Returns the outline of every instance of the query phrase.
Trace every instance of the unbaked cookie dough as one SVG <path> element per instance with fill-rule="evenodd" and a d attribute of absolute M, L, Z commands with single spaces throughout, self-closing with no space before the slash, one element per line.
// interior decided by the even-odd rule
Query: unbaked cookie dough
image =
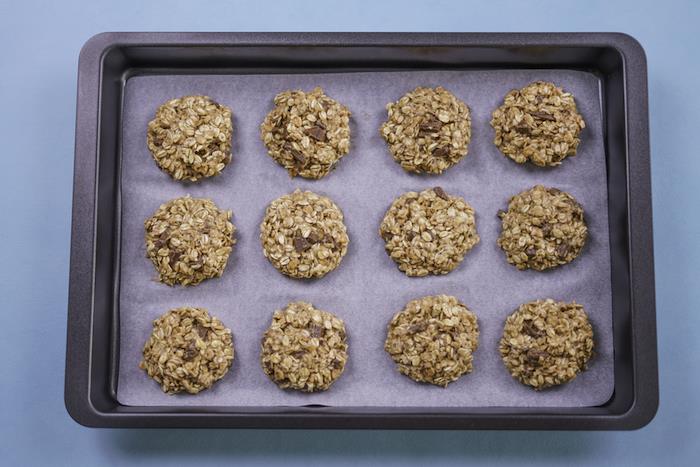
<path fill-rule="evenodd" d="M 206 309 L 185 307 L 171 310 L 164 314 L 153 322 L 153 330 L 143 349 L 143 359 L 138 366 L 160 385 L 163 391 L 168 394 L 184 392 L 195 394 L 210 387 L 227 373 L 231 366 L 234 358 L 234 351 L 231 331 L 227 328 L 215 317 L 211 317 Z"/>
<path fill-rule="evenodd" d="M 176 180 L 196 181 L 202 178 L 218 175 L 231 160 L 232 114 L 229 108 L 214 101 L 207 96 L 193 95 L 170 100 L 158 108 L 154 119 L 148 123 L 147 145 L 158 166 Z"/>
<path fill-rule="evenodd" d="M 159 280 L 169 285 L 195 285 L 206 279 L 221 276 L 226 266 L 229 256 L 236 241 L 234 235 L 236 229 L 230 220 L 233 212 L 220 210 L 211 200 L 194 198 L 187 196 L 171 200 L 160 206 L 153 216 L 145 221 L 146 255 L 153 263 L 159 275 Z"/>
<path fill-rule="evenodd" d="M 419 87 L 406 94 L 397 101 L 387 105 L 388 119 L 381 127 L 380 132 L 387 143 L 394 159 L 407 171 L 417 173 L 439 174 L 451 167 L 467 155 L 467 149 L 471 135 L 470 111 L 467 105 L 442 87 L 431 88 Z"/>
<path fill-rule="evenodd" d="M 265 215 L 260 227 L 260 237 L 264 255 L 274 267 L 287 276 L 294 278 L 320 278 L 337 267 L 347 252 L 349 241 L 342 211 L 331 199 L 309 191 L 301 191 L 297 189 L 293 193 L 282 196 L 270 203 L 266 210 Z"/>
<path fill-rule="evenodd" d="M 455 269 L 461 262 L 468 251 L 478 243 L 480 239 L 476 230 L 474 210 L 462 197 L 447 194 L 440 186 L 420 192 L 407 192 L 396 199 L 388 210 L 380 226 L 380 234 L 385 242 L 385 248 L 390 257 L 407 276 L 418 276 L 446 274 Z"/>
<path fill-rule="evenodd" d="M 502 222 L 502 230 L 497 242 L 506 254 L 507 261 L 522 270 L 527 269 L 544 270 L 566 264 L 574 260 L 580 253 L 586 242 L 588 232 L 582 207 L 573 196 L 558 189 L 538 185 L 510 198 L 507 211 L 498 211 Z"/>
<path fill-rule="evenodd" d="M 567 157 L 575 155 L 580 142 L 579 135 L 586 123 L 578 112 L 573 96 L 550 82 L 536 81 L 520 89 L 511 91 L 505 96 L 503 104 L 492 113 L 491 125 L 495 131 L 494 143 L 504 155 L 521 164 L 528 161 L 538 166 L 557 166 Z"/>
<path fill-rule="evenodd" d="M 348 358 L 345 326 L 342 320 L 331 313 L 314 308 L 311 304 L 301 301 L 289 303 L 285 309 L 275 311 L 271 324 L 265 333 L 261 345 L 261 363 L 264 371 L 281 389 L 292 389 L 306 392 L 325 391 L 341 376 Z"/>
<path fill-rule="evenodd" d="M 593 331 L 585 311 L 581 305 L 574 303 L 556 302 L 551 299 L 530 302 L 522 305 L 506 319 L 503 334 L 499 346 L 499 351 L 506 367 L 512 376 L 524 384 L 539 390 L 565 383 L 574 379 L 581 371 L 585 370 L 594 348 Z"/>
<path fill-rule="evenodd" d="M 350 129 L 349 122 L 351 113 L 347 108 L 325 94 L 319 86 L 307 93 L 300 90 L 286 91 L 279 93 L 274 99 L 275 108 L 267 115 L 261 126 L 261 137 L 271 157 L 288 171 L 291 176 L 299 176 L 311 179 L 318 179 L 327 175 L 336 165 L 342 157 L 348 153 L 350 145 Z"/>
<path fill-rule="evenodd" d="M 455 297 L 446 295 L 424 297 L 410 301 L 403 310 L 395 315 L 388 326 L 388 333 L 384 347 L 396 364 L 399 372 L 418 382 L 423 382 L 445 387 L 473 369 L 473 352 L 477 349 L 479 341 L 479 330 L 476 316 Z"/>

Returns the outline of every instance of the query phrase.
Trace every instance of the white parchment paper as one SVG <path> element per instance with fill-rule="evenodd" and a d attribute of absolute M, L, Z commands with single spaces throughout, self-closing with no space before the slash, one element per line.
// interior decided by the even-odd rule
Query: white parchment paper
<path fill-rule="evenodd" d="M 117 397 L 121 404 L 145 406 L 158 405 L 287 406 L 291 405 L 456 407 L 485 406 L 568 407 L 600 405 L 609 399 L 613 390 L 613 355 L 606 175 L 599 82 L 593 74 L 564 70 L 414 71 L 275 75 L 135 76 L 127 81 L 123 111 L 121 282 L 120 287 L 120 360 Z M 523 302 L 546 297 L 583 303 L 595 328 L 596 354 L 587 370 L 569 384 L 538 393 L 512 379 L 496 351 L 505 317 Z M 393 199 L 404 192 L 438 186 L 465 198 L 476 210 L 480 242 L 453 273 L 441 277 L 409 278 L 399 271 L 385 252 L 377 227 Z M 383 347 L 387 323 L 411 298 L 440 293 L 455 295 L 478 315 L 481 334 L 473 371 L 445 389 L 416 383 L 397 372 Z M 155 270 L 145 255 L 143 222 L 165 201 L 185 194 L 212 198 L 221 208 L 232 209 L 238 240 L 223 276 L 194 287 L 169 287 L 154 280 Z M 310 89 L 317 85 L 352 110 L 352 149 L 330 176 L 318 181 L 293 179 L 267 155 L 258 130 L 275 94 L 288 88 Z M 300 298 L 345 320 L 349 338 L 349 361 L 343 376 L 325 393 L 305 394 L 281 390 L 264 375 L 259 363 L 259 343 L 274 310 Z M 331 197 L 343 209 L 350 238 L 349 250 L 340 267 L 319 281 L 298 281 L 281 276 L 263 257 L 258 237 L 265 206 L 272 200 L 297 188 L 309 189 Z M 236 354 L 231 371 L 212 388 L 197 395 L 167 396 L 138 366 L 143 345 L 152 329 L 152 321 L 167 310 L 182 306 L 205 307 L 232 329 Z M 468 156 L 441 176 L 410 176 L 393 161 L 378 130 L 386 115 L 384 105 L 420 85 L 445 87 L 468 104 L 472 113 L 472 137 Z M 578 153 L 553 170 L 520 165 L 502 156 L 493 144 L 490 115 L 508 91 L 538 79 L 550 80 L 572 92 L 587 124 Z M 547 272 L 519 271 L 509 264 L 495 242 L 501 227 L 496 211 L 506 208 L 509 197 L 540 182 L 572 193 L 584 207 L 591 236 L 581 256 L 571 264 Z M 195 184 L 176 182 L 157 168 L 146 146 L 146 127 L 161 102 L 186 94 L 204 94 L 232 108 L 234 117 L 233 161 L 221 176 Z"/>

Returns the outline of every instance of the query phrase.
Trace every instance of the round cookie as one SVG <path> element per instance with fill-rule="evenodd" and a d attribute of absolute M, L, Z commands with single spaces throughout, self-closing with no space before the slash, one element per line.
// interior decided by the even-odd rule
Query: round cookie
<path fill-rule="evenodd" d="M 322 178 L 335 168 L 339 160 L 348 153 L 350 145 L 350 132 L 349 121 L 351 113 L 347 108 L 325 94 L 319 86 L 307 93 L 299 90 L 281 92 L 274 99 L 275 108 L 267 115 L 261 126 L 261 137 L 271 157 L 288 171 L 291 177 L 298 176 L 311 179 Z"/>
<path fill-rule="evenodd" d="M 498 211 L 502 222 L 502 230 L 497 242 L 506 254 L 507 261 L 522 270 L 527 269 L 544 270 L 566 264 L 574 260 L 580 253 L 586 242 L 588 232 L 582 207 L 571 195 L 555 188 L 546 188 L 539 184 L 510 198 L 507 211 Z"/>
<path fill-rule="evenodd" d="M 423 382 L 445 387 L 473 369 L 473 352 L 477 349 L 479 341 L 479 330 L 476 315 L 454 297 L 446 295 L 424 297 L 410 301 L 403 310 L 394 316 L 388 326 L 388 333 L 384 347 L 396 364 L 399 372 L 418 382 Z"/>
<path fill-rule="evenodd" d="M 160 384 L 163 391 L 169 394 L 184 392 L 195 394 L 210 387 L 227 373 L 231 366 L 234 358 L 234 351 L 231 331 L 227 328 L 215 317 L 211 317 L 206 309 L 185 307 L 171 310 L 161 316 L 153 322 L 153 330 L 143 349 L 143 359 L 138 366 Z"/>
<path fill-rule="evenodd" d="M 506 367 L 512 376 L 524 384 L 538 390 L 565 383 L 574 379 L 581 371 L 585 370 L 594 348 L 593 331 L 585 311 L 581 305 L 574 303 L 556 302 L 551 299 L 535 301 L 523 304 L 506 319 L 503 334 L 499 346 L 499 351 Z"/>
<path fill-rule="evenodd" d="M 271 202 L 267 209 L 259 230 L 264 255 L 274 267 L 287 276 L 294 278 L 320 278 L 337 267 L 347 252 L 349 241 L 342 211 L 338 207 L 331 199 L 309 191 L 301 191 L 297 189 L 293 193 L 285 195 Z"/>
<path fill-rule="evenodd" d="M 387 105 L 388 119 L 381 125 L 380 132 L 387 143 L 394 159 L 407 171 L 417 173 L 439 174 L 451 167 L 467 155 L 467 149 L 471 135 L 470 111 L 467 105 L 442 87 L 431 88 L 419 87 L 406 94 L 397 101 Z"/>
<path fill-rule="evenodd" d="M 495 131 L 494 143 L 504 155 L 521 164 L 528 161 L 538 166 L 557 166 L 567 157 L 575 155 L 580 142 L 579 135 L 586 123 L 578 112 L 573 96 L 550 82 L 536 81 L 518 90 L 512 90 L 505 96 L 503 104 L 492 113 L 491 125 Z"/>
<path fill-rule="evenodd" d="M 196 181 L 202 178 L 218 175 L 231 160 L 232 114 L 229 108 L 215 102 L 206 96 L 193 95 L 171 100 L 161 105 L 157 110 L 155 118 L 148 123 L 147 145 L 158 166 L 176 180 Z"/>
<path fill-rule="evenodd" d="M 159 275 L 159 280 L 169 285 L 195 285 L 206 279 L 221 276 L 226 266 L 229 255 L 236 241 L 234 237 L 235 227 L 230 221 L 233 212 L 220 210 L 211 200 L 194 198 L 187 196 L 171 200 L 160 206 L 153 216 L 145 221 L 146 255 L 153 263 Z"/>
<path fill-rule="evenodd" d="M 323 391 L 328 389 L 343 372 L 348 358 L 345 326 L 342 320 L 331 313 L 316 309 L 311 304 L 301 301 L 289 303 L 285 309 L 275 311 L 271 324 L 265 333 L 261 345 L 261 363 L 264 371 L 281 389 L 293 389 L 305 392 Z"/>
<path fill-rule="evenodd" d="M 408 192 L 398 197 L 388 209 L 380 226 L 380 234 L 384 241 L 386 251 L 404 273 L 409 276 L 418 276 L 446 274 L 455 269 L 463 259 L 465 254 L 480 240 L 476 230 L 474 210 L 462 197 L 448 195 L 440 186 L 417 193 Z"/>

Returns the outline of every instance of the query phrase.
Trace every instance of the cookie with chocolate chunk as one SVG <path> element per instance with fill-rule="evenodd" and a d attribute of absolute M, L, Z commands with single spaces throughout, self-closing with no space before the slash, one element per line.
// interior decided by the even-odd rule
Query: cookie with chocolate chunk
<path fill-rule="evenodd" d="M 579 134 L 585 127 L 585 123 L 578 111 L 572 94 L 550 82 L 536 81 L 520 89 L 511 91 L 505 96 L 503 104 L 492 113 L 491 125 L 495 131 L 494 143 L 505 156 L 520 164 L 528 162 L 538 166 L 557 166 L 567 157 L 575 155 L 580 142 Z"/>
<path fill-rule="evenodd" d="M 342 211 L 330 198 L 308 191 L 297 190 L 292 193 L 281 197 L 271 202 L 267 208 L 259 231 L 264 255 L 274 267 L 287 276 L 294 278 L 320 278 L 336 268 L 341 262 L 347 251 L 349 240 Z"/>
<path fill-rule="evenodd" d="M 419 87 L 406 94 L 397 101 L 387 105 L 388 120 L 381 126 L 380 133 L 387 143 L 394 159 L 407 171 L 417 173 L 439 174 L 451 167 L 467 155 L 467 149 L 471 135 L 471 126 L 470 111 L 467 105 L 442 87 L 431 88 Z"/>
<path fill-rule="evenodd" d="M 409 302 L 404 309 L 393 317 L 388 326 L 388 332 L 384 348 L 394 361 L 399 372 L 418 382 L 423 382 L 445 387 L 473 369 L 473 354 L 477 349 L 479 341 L 479 329 L 476 315 L 472 312 L 454 296 L 439 295 L 423 297 Z"/>
<path fill-rule="evenodd" d="M 334 314 L 314 308 L 310 303 L 298 301 L 288 304 L 285 309 L 275 311 L 271 324 L 264 334 L 261 345 L 261 365 L 266 375 L 282 389 L 292 389 L 306 392 L 325 391 L 342 375 L 348 358 L 346 332 L 344 322 Z"/>
<path fill-rule="evenodd" d="M 236 242 L 234 235 L 236 230 L 231 221 L 232 212 L 219 209 L 212 200 L 195 198 L 185 196 L 171 200 L 160 206 L 153 216 L 145 221 L 146 255 L 152 262 L 158 273 L 160 281 L 171 286 L 177 284 L 188 286 L 198 284 L 204 280 L 221 276 L 227 264 L 229 256 Z"/>
<path fill-rule="evenodd" d="M 586 242 L 588 233 L 583 209 L 573 196 L 556 188 L 549 188 L 539 185 L 511 197 L 507 211 L 498 211 L 502 222 L 502 230 L 497 242 L 506 254 L 507 261 L 520 269 L 533 269 L 541 271 L 569 263 L 579 256 Z"/>
<path fill-rule="evenodd" d="M 211 387 L 214 383 L 223 378 L 230 368 L 234 359 L 234 349 L 231 331 L 216 318 L 210 316 L 206 309 L 185 307 L 171 310 L 161 316 L 153 322 L 153 330 L 143 349 L 143 359 L 138 366 L 159 384 L 165 393 L 172 394 L 183 392 L 194 394 Z"/>
<path fill-rule="evenodd" d="M 320 87 L 316 87 L 310 92 L 291 90 L 279 93 L 274 99 L 275 108 L 267 115 L 260 128 L 261 136 L 270 156 L 288 171 L 291 176 L 299 176 L 311 179 L 318 179 L 327 175 L 348 152 L 350 147 L 350 129 L 349 122 L 351 113 L 348 108 L 326 95 Z"/>
<path fill-rule="evenodd" d="M 582 371 L 586 369 L 594 348 L 593 330 L 583 306 L 575 303 L 556 302 L 550 298 L 523 304 L 506 319 L 502 337 L 498 348 L 504 364 L 512 376 L 522 383 L 538 390 L 566 383 L 572 380 Z"/>
<path fill-rule="evenodd" d="M 380 234 L 385 243 L 385 250 L 401 271 L 410 276 L 418 276 L 447 274 L 456 268 L 462 261 L 464 257 L 480 240 L 476 227 L 474 210 L 463 198 L 446 193 L 440 186 L 420 192 L 407 192 L 396 199 L 386 213 L 380 227 Z"/>
<path fill-rule="evenodd" d="M 220 174 L 231 160 L 231 143 L 233 130 L 231 109 L 214 101 L 207 96 L 193 95 L 170 100 L 159 107 L 153 120 L 148 123 L 147 145 L 158 167 L 176 180 L 195 181 Z"/>

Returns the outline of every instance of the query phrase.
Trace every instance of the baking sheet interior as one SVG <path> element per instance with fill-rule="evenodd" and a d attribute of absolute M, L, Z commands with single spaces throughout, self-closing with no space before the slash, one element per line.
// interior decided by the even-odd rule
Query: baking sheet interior
<path fill-rule="evenodd" d="M 126 83 L 123 109 L 121 189 L 122 211 L 120 295 L 119 299 L 120 347 L 117 398 L 121 404 L 135 406 L 211 405 L 224 406 L 297 406 L 313 404 L 333 406 L 458 407 L 574 407 L 603 405 L 613 392 L 613 345 L 606 175 L 599 82 L 593 74 L 570 70 L 472 70 L 250 75 L 176 75 L 131 77 Z M 496 350 L 505 318 L 521 303 L 546 297 L 584 304 L 594 328 L 597 349 L 588 369 L 567 385 L 537 392 L 516 382 L 505 369 Z M 480 242 L 457 269 L 444 277 L 407 278 L 388 257 L 378 231 L 380 222 L 393 199 L 408 190 L 418 191 L 436 186 L 463 197 L 475 208 Z M 412 298 L 441 293 L 455 295 L 477 314 L 481 333 L 473 372 L 444 388 L 416 383 L 396 371 L 383 346 L 388 320 Z M 145 254 L 143 221 L 167 200 L 187 194 L 213 199 L 221 208 L 232 209 L 238 240 L 223 276 L 194 287 L 170 287 L 154 280 L 155 270 Z M 349 361 L 341 378 L 327 392 L 307 394 L 281 390 L 264 375 L 259 363 L 260 339 L 274 311 L 295 300 L 305 300 L 344 319 L 349 337 Z M 291 177 L 267 155 L 258 130 L 275 94 L 289 88 L 309 90 L 321 85 L 327 94 L 351 108 L 352 149 L 329 176 L 317 181 Z M 232 329 L 236 355 L 231 371 L 212 388 L 197 395 L 168 396 L 137 366 L 153 320 L 169 309 L 184 306 L 205 307 Z M 262 255 L 258 229 L 268 202 L 297 188 L 312 190 L 331 197 L 343 210 L 350 237 L 349 251 L 339 268 L 318 281 L 298 281 L 281 276 Z M 444 86 L 469 105 L 472 116 L 472 138 L 467 157 L 440 176 L 409 175 L 391 157 L 378 129 L 386 117 L 385 105 L 418 86 Z M 553 170 L 519 165 L 502 156 L 494 144 L 490 116 L 508 91 L 538 79 L 552 81 L 573 93 L 586 125 L 578 153 Z M 506 208 L 509 197 L 538 183 L 559 188 L 573 194 L 584 207 L 590 236 L 581 256 L 570 264 L 547 272 L 519 271 L 509 264 L 496 242 L 501 227 L 496 211 Z M 217 177 L 196 184 L 176 182 L 157 168 L 146 146 L 146 128 L 160 103 L 186 94 L 205 94 L 233 109 L 233 162 Z"/>

